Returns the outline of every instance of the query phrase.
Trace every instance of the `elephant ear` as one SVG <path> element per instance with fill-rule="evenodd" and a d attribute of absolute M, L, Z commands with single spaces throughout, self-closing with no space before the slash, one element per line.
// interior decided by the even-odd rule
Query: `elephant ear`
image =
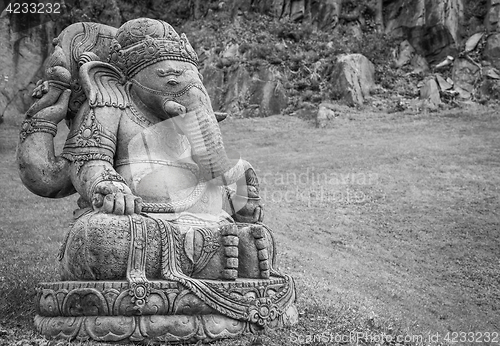
<path fill-rule="evenodd" d="M 97 61 L 91 61 L 84 64 L 80 67 L 80 80 L 91 108 L 109 106 L 117 108 L 124 109 L 128 106 L 129 100 L 128 95 L 125 89 L 125 77 L 121 71 L 112 65 L 108 63 Z"/>

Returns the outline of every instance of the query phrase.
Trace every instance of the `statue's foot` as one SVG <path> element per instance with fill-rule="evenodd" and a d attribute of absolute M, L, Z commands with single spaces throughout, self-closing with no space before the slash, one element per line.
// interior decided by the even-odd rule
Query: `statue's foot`
<path fill-rule="evenodd" d="M 239 268 L 238 266 L 239 277 L 244 278 L 267 279 L 270 277 L 270 273 L 272 266 L 272 262 L 274 247 L 272 236 L 266 228 L 257 224 L 251 225 L 245 224 L 239 230 L 239 247 Z"/>
<path fill-rule="evenodd" d="M 183 265 L 189 271 L 192 277 L 202 279 L 212 279 L 235 280 L 238 276 L 238 246 L 239 242 L 238 235 L 238 228 L 233 224 L 227 224 L 216 227 L 191 228 L 185 233 L 184 240 L 184 253 L 189 263 Z"/>

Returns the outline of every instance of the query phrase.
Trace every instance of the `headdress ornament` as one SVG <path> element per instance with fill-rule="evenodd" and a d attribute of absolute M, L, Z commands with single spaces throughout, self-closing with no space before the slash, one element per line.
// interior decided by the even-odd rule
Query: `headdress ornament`
<path fill-rule="evenodd" d="M 196 66 L 198 65 L 198 58 L 196 53 L 190 44 L 185 34 L 180 35 L 167 23 L 163 21 L 145 18 L 139 18 L 127 22 L 118 29 L 115 39 L 112 40 L 110 54 L 109 62 L 121 69 L 129 78 L 133 76 L 142 69 L 159 61 L 166 60 L 175 60 L 189 62 Z"/>

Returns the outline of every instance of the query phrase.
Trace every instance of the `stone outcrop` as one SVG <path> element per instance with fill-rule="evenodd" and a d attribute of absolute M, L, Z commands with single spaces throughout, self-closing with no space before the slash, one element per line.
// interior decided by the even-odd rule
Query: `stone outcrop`
<path fill-rule="evenodd" d="M 476 82 L 480 75 L 480 66 L 478 66 L 467 59 L 459 58 L 454 63 L 452 71 L 452 78 L 455 84 L 454 89 L 458 91 L 461 98 L 465 99 L 469 99 L 474 90 Z"/>
<path fill-rule="evenodd" d="M 453 88 L 452 80 L 445 80 L 443 76 L 439 74 L 436 74 L 436 82 L 437 82 L 440 89 L 444 91 L 449 90 Z"/>
<path fill-rule="evenodd" d="M 212 101 L 213 110 L 227 112 L 230 114 L 238 114 L 249 117 L 262 117 L 279 114 L 288 106 L 288 98 L 282 85 L 281 81 L 282 77 L 278 68 L 267 64 L 259 66 L 250 72 L 243 64 L 236 64 L 231 66 L 220 68 L 210 64 L 203 68 L 201 72 L 204 77 L 206 87 Z"/>
<path fill-rule="evenodd" d="M 419 54 L 423 55 L 429 62 L 433 62 L 455 53 L 460 40 L 459 33 L 461 20 L 463 16 L 463 4 L 462 0 L 444 0 L 440 1 L 418 0 L 406 0 L 394 1 L 389 1 L 384 7 L 386 15 L 386 33 L 390 34 L 396 37 L 408 39 L 411 44 Z"/>
<path fill-rule="evenodd" d="M 375 84 L 374 81 L 375 66 L 366 57 L 360 54 L 349 54 L 345 55 L 340 55 L 337 59 L 336 64 L 331 74 L 329 81 L 332 85 L 333 93 L 338 96 L 350 106 L 362 105 L 370 93 Z"/>
<path fill-rule="evenodd" d="M 440 95 L 439 91 L 439 87 L 436 81 L 433 77 L 425 79 L 421 89 L 420 90 L 420 97 L 423 101 L 425 106 L 431 109 L 437 109 L 441 103 Z"/>
<path fill-rule="evenodd" d="M 45 59 L 48 55 L 51 48 L 51 35 L 52 23 L 48 23 L 22 31 L 16 30 L 16 23 L 12 22 L 5 12 L 0 18 L 0 67 L 0 118 L 11 116 L 15 116 L 26 111 L 32 103 L 31 95 L 36 83 L 41 77 L 43 73 L 43 64 Z"/>
<path fill-rule="evenodd" d="M 492 63 L 496 68 L 500 68 L 500 33 L 494 33 L 490 35 L 489 35 L 487 39 L 485 49 L 483 53 L 484 58 L 488 61 Z"/>
<path fill-rule="evenodd" d="M 498 31 L 499 27 L 500 17 L 500 1 L 498 0 L 490 0 L 485 20 L 485 24 L 487 31 L 491 32 Z"/>
<path fill-rule="evenodd" d="M 397 54 L 397 57 L 395 61 L 395 67 L 400 68 L 410 63 L 411 60 L 415 51 L 415 50 L 408 41 L 409 40 L 405 40 L 400 43 Z"/>
<path fill-rule="evenodd" d="M 5 10 L 0 16 L 0 118 L 10 116 L 17 117 L 28 109 L 33 100 L 31 95 L 37 81 L 43 77 L 45 59 L 52 53 L 52 40 L 61 29 L 57 27 L 62 24 L 53 20 L 57 20 L 63 22 L 69 18 L 74 21 L 84 21 L 102 23 L 116 27 L 120 25 L 121 18 L 119 9 L 115 0 L 106 1 L 93 0 L 79 3 L 75 6 L 74 2 L 68 2 L 65 11 L 69 11 L 56 18 L 46 15 L 34 14 L 30 17 L 9 15 Z"/>

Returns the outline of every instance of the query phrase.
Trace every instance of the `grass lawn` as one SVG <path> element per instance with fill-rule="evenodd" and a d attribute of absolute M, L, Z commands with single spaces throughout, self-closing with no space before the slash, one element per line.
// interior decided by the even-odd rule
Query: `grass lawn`
<path fill-rule="evenodd" d="M 500 343 L 500 117 L 494 108 L 473 108 L 464 110 L 419 114 L 354 112 L 337 116 L 326 129 L 316 129 L 312 123 L 292 117 L 278 116 L 255 119 L 226 119 L 221 125 L 226 147 L 238 150 L 258 171 L 266 207 L 265 223 L 275 230 L 278 246 L 278 268 L 296 278 L 300 323 L 293 328 L 261 336 L 243 338 L 235 342 L 222 341 L 219 345 L 246 344 L 355 344 L 353 339 L 337 342 L 342 335 L 364 333 L 360 344 L 380 344 L 380 334 L 405 337 L 404 344 L 445 344 L 449 341 L 471 340 L 473 331 L 475 340 L 487 341 L 484 333 L 489 332 L 495 345 Z M 17 127 L 11 118 L 0 126 L 0 239 L 3 245 L 0 250 L 0 345 L 65 345 L 69 343 L 44 341 L 32 331 L 34 287 L 38 281 L 58 280 L 56 255 L 76 205 L 76 197 L 59 200 L 43 199 L 32 194 L 20 183 L 15 162 Z M 71 345 L 95 345 L 87 342 L 75 342 Z M 59 144 L 65 139 L 58 135 Z"/>

